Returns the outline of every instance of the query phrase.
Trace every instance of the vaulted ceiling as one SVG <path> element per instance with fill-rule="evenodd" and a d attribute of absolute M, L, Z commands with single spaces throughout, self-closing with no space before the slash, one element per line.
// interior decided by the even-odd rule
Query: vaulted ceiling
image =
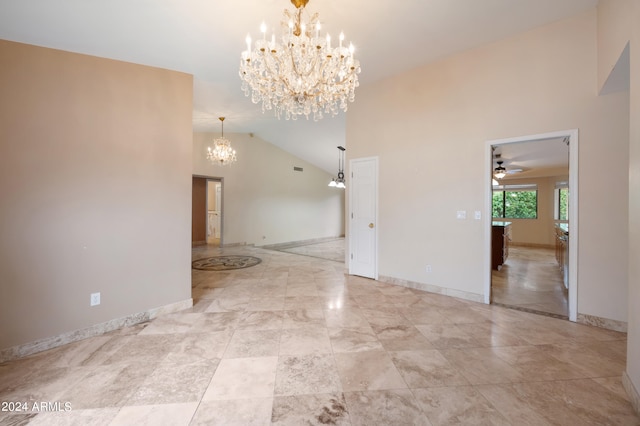
<path fill-rule="evenodd" d="M 336 145 L 348 146 L 345 137 L 346 118 L 344 114 L 317 122 L 302 118 L 295 121 L 278 120 L 272 113 L 265 113 L 241 92 L 238 71 L 241 51 L 245 49 L 245 37 L 249 32 L 255 38 L 263 21 L 271 28 L 279 27 L 283 9 L 294 9 L 288 0 L 247 0 L 243 1 L 199 0 L 0 0 L 0 38 L 15 41 L 169 69 L 194 74 L 193 131 L 219 131 L 218 116 L 225 116 L 225 133 L 252 133 L 329 172 L 336 168 Z M 343 30 L 347 41 L 353 42 L 362 67 L 360 78 L 361 87 L 441 58 L 576 14 L 596 6 L 597 0 L 318 0 L 311 0 L 307 6 L 309 13 L 318 12 L 325 31 L 335 38 Z"/>

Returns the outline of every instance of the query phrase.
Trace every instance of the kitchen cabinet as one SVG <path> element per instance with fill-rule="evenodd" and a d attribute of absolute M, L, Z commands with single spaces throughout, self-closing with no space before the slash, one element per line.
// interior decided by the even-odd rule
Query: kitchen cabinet
<path fill-rule="evenodd" d="M 508 256 L 509 244 L 511 237 L 511 222 L 494 221 L 492 224 L 492 268 L 498 270 L 499 270 L 506 261 Z"/>
<path fill-rule="evenodd" d="M 569 276 L 569 231 L 567 223 L 559 223 L 555 225 L 556 247 L 556 258 L 560 268 L 565 288 L 568 288 Z"/>

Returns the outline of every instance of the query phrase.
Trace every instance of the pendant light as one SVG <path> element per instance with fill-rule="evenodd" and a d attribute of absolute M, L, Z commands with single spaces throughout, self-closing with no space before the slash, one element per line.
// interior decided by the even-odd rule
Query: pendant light
<path fill-rule="evenodd" d="M 334 177 L 328 185 L 330 187 L 334 187 L 342 189 L 346 188 L 344 176 L 344 154 L 345 148 L 341 146 L 338 146 L 339 152 L 338 172 L 337 179 Z"/>

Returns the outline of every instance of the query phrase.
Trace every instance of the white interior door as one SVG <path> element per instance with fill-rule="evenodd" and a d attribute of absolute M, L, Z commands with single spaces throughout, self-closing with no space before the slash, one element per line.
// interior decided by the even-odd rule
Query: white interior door
<path fill-rule="evenodd" d="M 215 238 L 220 238 L 221 220 L 221 204 L 222 206 L 221 199 L 221 188 L 222 186 L 220 182 L 217 181 L 215 191 L 216 206 L 215 213 L 216 211 L 215 234 Z"/>
<path fill-rule="evenodd" d="M 218 178 L 207 178 L 207 237 L 210 238 L 222 240 L 222 216 L 223 212 L 222 199 L 222 179 L 218 180 Z M 210 241 L 209 244 L 217 244 L 217 241 Z"/>
<path fill-rule="evenodd" d="M 377 231 L 378 157 L 374 158 L 354 159 L 350 161 L 351 178 L 349 185 L 350 202 L 349 251 L 349 273 L 377 280 L 378 275 L 377 264 Z"/>

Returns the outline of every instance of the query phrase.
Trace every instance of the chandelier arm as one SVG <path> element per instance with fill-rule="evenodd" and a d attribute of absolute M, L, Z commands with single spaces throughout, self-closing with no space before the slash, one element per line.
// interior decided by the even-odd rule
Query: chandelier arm
<path fill-rule="evenodd" d="M 341 85 L 345 83 L 349 78 L 349 77 L 353 76 L 353 73 L 350 72 L 350 73 L 346 75 L 343 79 L 335 83 Z"/>
<path fill-rule="evenodd" d="M 309 66 L 309 71 L 305 73 L 300 73 L 294 63 L 294 69 L 297 75 L 302 77 L 306 77 L 310 75 L 312 72 L 312 70 L 316 68 L 316 65 L 318 60 L 317 55 L 313 60 L 313 61 L 310 67 Z M 293 57 L 292 60 L 293 62 Z"/>
<path fill-rule="evenodd" d="M 328 65 L 330 61 L 323 61 L 319 71 L 320 71 L 320 75 L 323 84 L 328 84 L 328 80 L 325 76 L 325 70 Z"/>
<path fill-rule="evenodd" d="M 281 77 L 281 73 L 275 73 L 271 67 L 270 68 L 269 63 L 266 59 L 264 62 L 265 66 L 271 74 L 274 74 L 279 76 L 278 81 L 282 82 L 285 87 L 291 94 L 295 94 L 296 92 L 287 79 L 282 76 Z M 278 57 L 274 57 L 274 62 L 276 62 L 280 64 L 279 68 L 281 69 L 284 67 L 284 63 Z M 265 91 L 261 92 L 265 93 Z M 273 53 L 272 56 L 274 56 Z"/>
<path fill-rule="evenodd" d="M 313 97 L 317 96 L 322 91 L 318 90 L 318 85 L 328 85 L 328 80 L 324 76 L 324 72 L 327 66 L 329 61 L 323 61 L 321 65 L 318 73 L 318 77 L 314 85 L 309 88 L 310 90 L 304 93 L 308 93 L 312 91 L 315 93 Z M 314 55 L 313 63 L 308 73 L 304 74 L 299 73 L 295 67 L 295 63 L 293 64 L 295 72 L 299 76 L 308 76 L 311 74 L 312 70 L 316 68 L 319 59 L 319 55 Z M 292 59 L 293 62 L 293 56 Z"/>
<path fill-rule="evenodd" d="M 274 72 L 273 68 L 271 66 L 266 54 L 262 53 L 263 59 L 263 63 L 268 72 L 272 74 L 279 75 L 279 73 Z M 259 91 L 264 97 L 268 92 L 268 91 L 259 86 L 258 86 L 257 90 L 253 85 L 251 85 L 253 89 Z M 282 63 L 276 55 L 272 52 L 270 52 L 270 54 L 275 63 L 276 62 L 282 64 Z M 281 81 L 286 84 L 286 83 L 281 77 L 280 80 Z M 263 104 L 263 111 L 264 109 L 264 102 Z"/>
<path fill-rule="evenodd" d="M 294 59 L 293 55 L 290 54 L 291 58 L 292 69 L 296 76 L 300 78 L 307 77 L 311 74 L 311 70 L 307 73 L 300 73 Z M 290 83 L 287 79 L 280 77 L 280 80 L 284 82 L 286 87 L 289 89 L 290 93 L 294 95 L 298 95 L 302 94 L 306 97 L 308 97 L 306 90 L 301 93 L 296 90 Z M 314 60 L 312 69 L 315 68 L 316 61 Z M 317 82 L 312 88 L 317 87 Z"/>
<path fill-rule="evenodd" d="M 292 68 L 296 76 L 300 77 L 309 76 L 310 72 L 306 74 L 301 73 L 298 68 L 297 66 L 293 55 L 290 55 L 291 59 Z M 315 68 L 315 61 L 313 64 Z"/>
<path fill-rule="evenodd" d="M 354 66 L 350 66 L 352 67 L 348 67 L 347 70 L 345 77 L 339 81 L 335 83 L 341 85 L 347 82 L 348 79 L 356 74 L 356 67 Z"/>
<path fill-rule="evenodd" d="M 306 97 L 314 97 L 321 93 L 321 90 L 319 90 L 319 85 L 326 85 L 327 83 L 327 79 L 317 78 L 315 84 L 305 89 L 303 93 Z M 311 74 L 311 70 L 309 73 L 303 74 L 297 73 L 298 76 L 305 76 L 307 77 Z M 320 74 L 322 77 L 322 71 L 323 67 Z M 314 66 L 315 68 L 315 64 L 314 62 Z"/>
<path fill-rule="evenodd" d="M 321 69 L 323 77 L 324 75 L 324 70 L 328 65 L 330 61 L 326 61 L 322 63 L 324 64 L 323 65 Z M 354 69 L 346 67 L 344 68 L 347 68 L 347 75 L 352 75 L 355 71 L 355 67 Z M 337 68 L 342 68 L 344 64 L 344 60 L 340 60 L 340 66 Z M 343 82 L 346 81 L 347 77 L 344 78 L 338 82 L 337 81 L 338 84 Z M 326 78 L 322 81 L 326 83 L 328 81 Z M 344 59 L 344 56 L 342 56 L 342 59 Z"/>
<path fill-rule="evenodd" d="M 273 74 L 274 72 L 272 68 L 271 68 L 268 60 L 267 59 L 267 55 L 265 54 L 263 54 L 264 59 L 263 62 L 268 71 Z M 271 56 L 274 60 L 274 62 L 280 62 L 277 57 L 272 53 L 270 53 Z"/>

